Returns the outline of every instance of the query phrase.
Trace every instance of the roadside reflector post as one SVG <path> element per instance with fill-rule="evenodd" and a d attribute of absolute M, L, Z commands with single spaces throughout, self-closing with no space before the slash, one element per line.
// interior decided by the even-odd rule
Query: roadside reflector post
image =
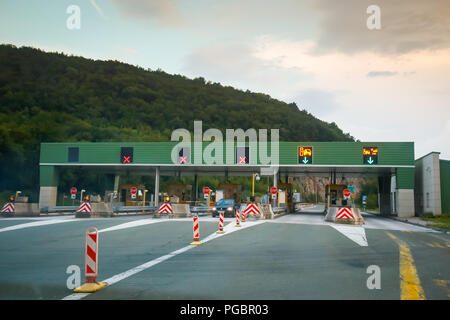
<path fill-rule="evenodd" d="M 224 212 L 220 212 L 219 215 L 219 230 L 215 233 L 221 234 L 225 233 L 223 229 L 224 223 Z"/>
<path fill-rule="evenodd" d="M 240 213 L 238 209 L 236 212 L 236 224 L 235 226 L 237 227 L 241 227 L 240 222 Z"/>
<path fill-rule="evenodd" d="M 241 214 L 241 222 L 246 222 L 246 216 L 245 209 Z"/>
<path fill-rule="evenodd" d="M 193 235 L 194 241 L 189 244 L 194 245 L 199 245 L 203 243 L 203 242 L 200 241 L 199 234 L 199 230 L 198 215 L 194 215 L 193 220 Z"/>
<path fill-rule="evenodd" d="M 86 239 L 85 262 L 85 275 L 86 283 L 79 287 L 73 290 L 76 292 L 95 292 L 108 285 L 106 283 L 96 281 L 98 274 L 98 230 L 95 228 L 89 228 L 86 232 Z"/>

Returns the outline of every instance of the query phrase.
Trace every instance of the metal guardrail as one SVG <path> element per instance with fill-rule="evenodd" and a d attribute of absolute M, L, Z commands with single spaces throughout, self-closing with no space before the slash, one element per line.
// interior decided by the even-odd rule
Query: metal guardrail
<path fill-rule="evenodd" d="M 116 206 L 113 208 L 113 212 L 139 212 L 143 211 L 154 212 L 157 210 L 157 207 L 151 206 Z"/>
<path fill-rule="evenodd" d="M 190 213 L 192 214 L 203 215 L 207 215 L 210 210 L 212 210 L 212 207 L 204 206 L 190 206 Z"/>
<path fill-rule="evenodd" d="M 44 207 L 44 210 L 42 211 L 51 213 L 56 212 L 74 212 L 80 207 L 78 206 L 55 206 L 53 207 L 47 207 L 47 209 L 46 211 Z"/>

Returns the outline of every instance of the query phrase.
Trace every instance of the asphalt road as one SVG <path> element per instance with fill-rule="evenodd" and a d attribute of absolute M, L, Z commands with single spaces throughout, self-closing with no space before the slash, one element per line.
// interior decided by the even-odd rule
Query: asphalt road
<path fill-rule="evenodd" d="M 225 234 L 217 236 L 218 218 L 200 217 L 200 237 L 204 244 L 192 247 L 192 219 L 154 219 L 148 216 L 95 219 L 76 219 L 72 217 L 30 218 L 0 218 L 0 299 L 190 299 L 194 300 L 209 299 L 284 299 L 450 299 L 450 239 L 449 234 L 364 213 L 365 223 L 363 227 L 338 225 L 324 221 L 319 208 L 313 208 L 309 212 L 287 215 L 274 220 L 250 220 L 235 228 L 235 219 L 225 219 Z M 99 229 L 99 275 L 97 280 L 108 282 L 108 286 L 94 293 L 86 294 L 75 293 L 66 285 L 70 274 L 66 273 L 68 267 L 73 265 L 81 267 L 81 284 L 84 283 L 84 260 L 85 232 L 90 226 Z M 374 274 L 373 268 L 378 268 L 380 274 Z"/>

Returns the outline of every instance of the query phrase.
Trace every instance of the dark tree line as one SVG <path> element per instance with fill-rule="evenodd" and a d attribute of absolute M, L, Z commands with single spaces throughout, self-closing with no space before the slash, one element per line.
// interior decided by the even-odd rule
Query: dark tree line
<path fill-rule="evenodd" d="M 209 82 L 202 78 L 190 79 L 181 75 L 171 75 L 159 70 L 153 71 L 115 61 L 101 61 L 55 53 L 47 53 L 37 49 L 26 47 L 17 48 L 11 45 L 0 45 L 0 193 L 17 189 L 28 190 L 34 194 L 38 192 L 38 179 L 39 147 L 41 142 L 110 141 L 169 141 L 172 129 L 183 128 L 193 131 L 193 120 L 203 120 L 203 130 L 210 128 L 231 128 L 280 129 L 280 141 L 354 141 L 353 137 L 339 129 L 335 123 L 327 123 L 316 118 L 304 110 L 300 110 L 295 103 L 288 104 L 274 99 L 264 94 L 238 90 L 231 87 Z"/>

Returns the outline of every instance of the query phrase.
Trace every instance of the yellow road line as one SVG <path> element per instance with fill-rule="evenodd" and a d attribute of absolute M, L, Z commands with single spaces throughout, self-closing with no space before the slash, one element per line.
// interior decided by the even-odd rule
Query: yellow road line
<path fill-rule="evenodd" d="M 401 300 L 425 300 L 426 298 L 418 276 L 418 274 L 414 264 L 414 260 L 412 256 L 409 248 L 406 243 L 396 237 L 392 233 L 386 232 L 390 238 L 394 240 L 398 244 L 399 248 L 400 274 L 400 282 Z"/>

